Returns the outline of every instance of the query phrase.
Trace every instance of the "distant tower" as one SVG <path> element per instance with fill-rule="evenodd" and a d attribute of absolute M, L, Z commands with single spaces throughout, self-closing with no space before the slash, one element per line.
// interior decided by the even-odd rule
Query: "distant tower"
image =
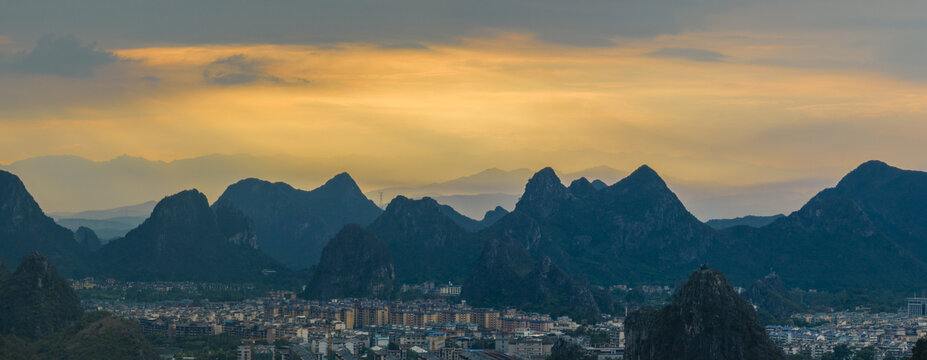
<path fill-rule="evenodd" d="M 384 205 L 383 202 L 383 193 L 381 190 L 379 193 L 379 198 L 380 206 L 382 209 Z"/>

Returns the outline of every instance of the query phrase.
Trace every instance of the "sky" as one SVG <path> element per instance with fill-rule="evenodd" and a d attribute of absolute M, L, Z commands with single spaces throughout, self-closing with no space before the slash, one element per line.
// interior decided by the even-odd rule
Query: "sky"
<path fill-rule="evenodd" d="M 379 170 L 362 181 L 386 186 L 441 181 L 495 167 L 504 169 L 554 167 L 568 172 L 603 164 L 628 171 L 645 162 L 666 177 L 704 184 L 737 187 L 812 179 L 835 179 L 865 160 L 880 159 L 903 168 L 927 170 L 927 47 L 927 1 L 735 1 L 725 0 L 677 1 L 266 1 L 0 1 L 0 164 L 47 155 L 75 155 L 102 162 L 125 154 L 163 162 L 214 154 L 328 158 L 335 164 L 347 158 Z"/>

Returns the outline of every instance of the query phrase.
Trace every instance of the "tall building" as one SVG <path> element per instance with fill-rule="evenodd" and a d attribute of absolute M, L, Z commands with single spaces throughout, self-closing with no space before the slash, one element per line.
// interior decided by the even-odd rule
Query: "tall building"
<path fill-rule="evenodd" d="M 923 317 L 927 316 L 927 298 L 911 297 L 913 298 L 907 298 L 907 308 L 908 316 L 913 317 Z"/>

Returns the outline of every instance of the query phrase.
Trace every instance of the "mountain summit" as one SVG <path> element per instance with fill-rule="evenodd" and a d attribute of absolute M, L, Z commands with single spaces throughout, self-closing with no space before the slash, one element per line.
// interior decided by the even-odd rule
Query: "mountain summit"
<path fill-rule="evenodd" d="M 885 185 L 900 176 L 905 175 L 906 171 L 889 165 L 887 163 L 877 160 L 870 160 L 860 165 L 855 169 L 843 177 L 836 187 L 845 191 L 857 191 L 877 188 Z"/>
<path fill-rule="evenodd" d="M 523 195 L 516 205 L 516 210 L 526 212 L 540 218 L 545 218 L 551 215 L 560 204 L 566 201 L 573 199 L 574 197 L 563 184 L 552 168 L 548 167 L 536 172 L 526 185 Z"/>
<path fill-rule="evenodd" d="M 359 194 L 363 196 L 359 187 L 351 176 L 347 172 L 343 172 L 336 175 L 318 188 L 325 192 L 329 192 L 336 195 L 347 196 L 355 196 Z"/>

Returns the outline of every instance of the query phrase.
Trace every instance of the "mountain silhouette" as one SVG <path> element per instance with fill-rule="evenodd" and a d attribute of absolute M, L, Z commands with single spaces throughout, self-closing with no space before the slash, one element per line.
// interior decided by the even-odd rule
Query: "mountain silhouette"
<path fill-rule="evenodd" d="M 71 231 L 58 225 L 50 217 L 46 216 L 19 178 L 11 173 L 0 170 L 0 257 L 7 264 L 15 268 L 23 257 L 36 251 L 41 252 L 61 268 L 61 272 L 68 276 L 76 275 L 84 272 L 86 268 L 86 259 L 89 252 L 76 242 Z"/>
<path fill-rule="evenodd" d="M 427 280 L 439 282 L 453 281 L 461 282 L 476 262 L 482 243 L 477 235 L 467 231 L 447 216 L 445 208 L 430 198 L 414 200 L 399 196 L 390 202 L 386 209 L 367 229 L 387 244 L 396 260 L 396 280 L 401 283 L 419 283 Z"/>
<path fill-rule="evenodd" d="M 365 197 L 348 173 L 341 173 L 333 178 L 317 189 L 310 191 L 296 189 L 285 183 L 273 183 L 253 178 L 242 180 L 228 187 L 217 202 L 228 202 L 234 205 L 253 220 L 259 248 L 276 259 L 295 267 L 307 267 L 317 263 L 324 247 L 335 234 L 347 224 L 354 223 L 365 225 L 370 224 L 382 211 L 371 201 Z"/>
<path fill-rule="evenodd" d="M 325 246 L 319 264 L 303 294 L 306 298 L 326 300 L 336 298 L 373 298 L 388 299 L 392 294 L 395 275 L 393 260 L 389 247 L 369 231 L 356 224 L 348 224 Z"/>
<path fill-rule="evenodd" d="M 216 213 L 209 207 L 206 196 L 196 190 L 186 190 L 165 198 L 156 205 L 150 217 L 142 224 L 128 233 L 126 237 L 112 241 L 101 248 L 97 253 L 99 273 L 118 279 L 144 281 L 188 280 L 195 281 L 251 281 L 263 279 L 262 270 L 283 270 L 284 266 L 246 243 L 233 243 L 234 239 L 228 239 L 220 227 Z M 247 228 L 246 218 L 239 218 L 243 223 L 228 227 L 238 229 Z"/>

